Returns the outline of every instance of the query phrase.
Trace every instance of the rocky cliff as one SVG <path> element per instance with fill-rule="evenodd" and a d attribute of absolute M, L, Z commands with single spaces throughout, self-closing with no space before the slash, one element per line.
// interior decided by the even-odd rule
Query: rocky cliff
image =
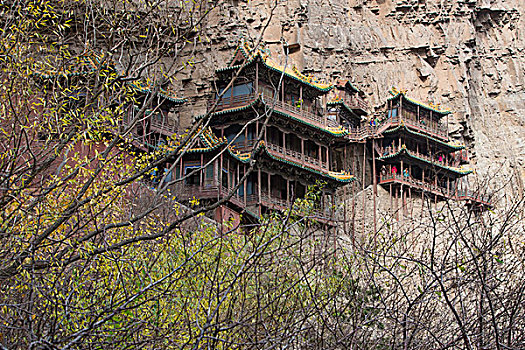
<path fill-rule="evenodd" d="M 257 0 L 247 1 L 233 0 L 214 10 L 209 18 L 205 48 L 199 55 L 200 62 L 181 79 L 183 92 L 195 102 L 193 112 L 203 111 L 204 102 L 198 99 L 210 91 L 214 68 L 224 65 L 241 36 L 254 41 L 263 33 L 262 39 L 276 55 L 283 57 L 283 41 L 293 48 L 290 55 L 297 67 L 331 81 L 339 77 L 349 78 L 366 93 L 369 103 L 380 111 L 392 86 L 407 90 L 414 98 L 439 104 L 454 111 L 449 127 L 452 136 L 465 142 L 470 150 L 472 166 L 477 170 L 469 182 L 483 181 L 490 176 L 493 188 L 517 174 L 507 190 L 516 193 L 522 193 L 525 173 L 525 3 L 521 0 L 308 0 L 268 1 Z"/>

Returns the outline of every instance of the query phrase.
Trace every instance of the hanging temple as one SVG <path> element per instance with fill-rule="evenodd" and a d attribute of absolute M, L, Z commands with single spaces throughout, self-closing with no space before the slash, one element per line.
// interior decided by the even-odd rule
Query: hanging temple
<path fill-rule="evenodd" d="M 212 215 L 217 222 L 229 218 L 239 221 L 255 222 L 266 213 L 285 210 L 309 191 L 310 186 L 316 185 L 320 194 L 311 216 L 327 225 L 335 225 L 336 205 L 344 186 L 352 184 L 352 188 L 373 185 L 376 193 L 379 185 L 389 193 L 391 205 L 404 206 L 407 198 L 430 198 L 435 202 L 445 200 L 464 201 L 472 208 L 479 210 L 491 207 L 490 199 L 469 189 L 465 176 L 472 172 L 467 167 L 469 160 L 465 146 L 452 140 L 448 133 L 448 118 L 451 113 L 437 105 L 421 103 L 407 96 L 407 92 L 393 88 L 383 113 L 371 116 L 363 93 L 348 80 L 342 80 L 329 84 L 303 74 L 293 66 L 283 66 L 274 62 L 265 49 L 252 50 L 247 44 L 240 44 L 225 68 L 216 69 L 217 92 L 207 103 L 207 113 L 193 118 L 198 125 L 183 152 L 176 153 L 149 179 L 154 186 L 165 186 L 181 204 L 196 199 L 202 204 L 225 199 Z M 129 127 L 139 116 L 139 122 L 134 124 L 131 131 L 133 147 L 140 152 L 150 152 L 163 146 L 168 152 L 179 131 L 174 118 L 167 116 L 186 102 L 161 89 L 156 91 L 145 81 L 136 81 L 128 84 L 138 94 L 137 103 L 127 109 L 121 128 Z M 142 109 L 141 103 L 152 93 L 156 94 L 158 106 L 154 111 Z M 46 71 L 44 78 L 52 74 Z"/>

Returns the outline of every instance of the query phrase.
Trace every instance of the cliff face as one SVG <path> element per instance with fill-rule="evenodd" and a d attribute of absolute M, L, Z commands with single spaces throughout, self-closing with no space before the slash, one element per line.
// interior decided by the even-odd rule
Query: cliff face
<path fill-rule="evenodd" d="M 511 175 L 519 175 L 508 191 L 522 191 L 525 172 L 525 4 L 522 0 L 297 0 L 280 1 L 274 9 L 271 1 L 234 1 L 214 10 L 208 24 L 209 34 L 208 50 L 202 53 L 205 64 L 189 74 L 198 78 L 187 84 L 185 94 L 200 96 L 209 90 L 214 68 L 225 64 L 241 35 L 255 40 L 264 29 L 264 40 L 275 54 L 282 56 L 281 37 L 289 44 L 297 44 L 291 57 L 298 68 L 331 81 L 339 77 L 349 77 L 365 92 L 371 105 L 380 110 L 392 86 L 408 90 L 409 96 L 441 105 L 455 111 L 449 122 L 449 130 L 454 137 L 465 142 L 470 149 L 472 166 L 478 171 L 469 181 L 486 179 L 487 175 L 494 176 L 494 182 L 505 181 Z M 203 104 L 197 104 L 196 110 L 203 109 Z"/>

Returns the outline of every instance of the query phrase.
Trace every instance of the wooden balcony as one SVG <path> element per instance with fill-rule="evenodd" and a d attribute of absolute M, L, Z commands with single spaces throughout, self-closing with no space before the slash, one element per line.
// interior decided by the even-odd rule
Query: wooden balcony
<path fill-rule="evenodd" d="M 386 175 L 382 175 L 380 178 L 379 184 L 385 184 L 394 183 L 404 184 L 411 187 L 443 197 L 455 199 L 455 193 L 453 189 L 450 190 L 445 187 L 439 185 L 434 183 L 424 182 L 421 180 L 415 179 L 409 176 L 404 176 L 400 174 L 390 174 Z"/>
<path fill-rule="evenodd" d="M 276 156 L 298 164 L 305 165 L 313 169 L 323 172 L 329 171 L 327 163 L 321 161 L 317 158 L 311 157 L 301 153 L 288 148 L 269 143 L 267 143 L 267 148 L 271 154 Z"/>
<path fill-rule="evenodd" d="M 312 124 L 321 128 L 333 127 L 337 127 L 342 126 L 335 120 L 329 119 L 324 115 L 322 110 L 319 111 L 320 114 L 314 113 L 293 105 L 285 103 L 281 101 L 266 97 L 262 95 L 262 99 L 265 104 L 275 110 L 285 113 L 301 120 L 307 123 Z"/>
<path fill-rule="evenodd" d="M 406 150 L 413 156 L 425 160 L 430 163 L 438 166 L 445 167 L 455 167 L 459 166 L 459 161 L 455 159 L 450 160 L 446 157 L 441 157 L 441 161 L 439 157 L 421 153 L 413 150 Z M 399 152 L 402 148 L 397 146 L 393 146 L 395 147 L 377 148 L 376 150 L 380 155 L 382 157 Z"/>
<path fill-rule="evenodd" d="M 417 121 L 416 119 L 410 118 L 406 116 L 399 117 L 400 116 L 390 117 L 381 121 L 377 128 L 378 132 L 381 128 L 382 131 L 391 126 L 397 126 L 402 124 L 406 125 L 412 129 L 416 131 L 421 132 L 440 139 L 444 140 L 448 140 L 448 132 L 447 128 L 434 121 L 424 120 Z"/>
<path fill-rule="evenodd" d="M 425 182 L 420 180 L 398 174 L 381 175 L 379 184 L 387 184 L 394 183 L 403 184 L 422 191 L 434 194 L 435 195 L 455 200 L 461 200 L 470 201 L 474 203 L 489 206 L 491 206 L 490 197 L 473 191 L 463 189 L 447 188 L 438 184 Z"/>
<path fill-rule="evenodd" d="M 473 203 L 487 206 L 491 207 L 492 205 L 491 203 L 490 196 L 486 195 L 483 195 L 478 192 L 476 192 L 468 190 L 458 190 L 456 194 L 456 199 L 469 201 Z"/>
<path fill-rule="evenodd" d="M 264 104 L 272 109 L 272 110 L 279 111 L 321 128 L 334 127 L 340 127 L 339 123 L 336 120 L 332 120 L 323 115 L 323 111 L 319 109 L 319 113 L 314 113 L 303 108 L 299 107 L 271 98 L 265 96 L 261 94 L 260 97 Z M 248 94 L 229 97 L 224 97 L 217 102 L 215 99 L 208 101 L 208 110 L 209 112 L 216 102 L 217 104 L 215 112 L 245 106 L 253 102 L 260 95 L 256 94 Z"/>
<path fill-rule="evenodd" d="M 345 105 L 352 109 L 357 109 L 362 111 L 366 114 L 368 110 L 369 106 L 368 103 L 358 96 L 354 95 L 355 96 L 346 96 L 346 95 L 343 97 L 343 101 Z"/>
<path fill-rule="evenodd" d="M 177 183 L 169 187 L 179 200 L 190 200 L 194 198 L 199 199 L 220 199 L 226 197 L 230 193 L 229 189 L 223 186 L 211 185 L 188 185 L 181 183 Z M 228 201 L 241 208 L 245 208 L 244 198 L 240 196 L 235 192 Z"/>
<path fill-rule="evenodd" d="M 223 110 L 236 108 L 244 106 L 249 104 L 253 102 L 257 98 L 257 94 L 248 94 L 236 96 L 222 97 L 220 100 L 214 99 L 209 100 L 207 104 L 207 109 L 209 112 L 216 103 L 215 113 Z"/>
<path fill-rule="evenodd" d="M 173 122 L 165 120 L 163 121 L 159 120 L 155 118 L 151 118 L 153 119 L 150 119 L 150 126 L 152 130 L 164 134 L 168 136 L 171 136 L 172 134 L 177 132 L 177 126 Z"/>

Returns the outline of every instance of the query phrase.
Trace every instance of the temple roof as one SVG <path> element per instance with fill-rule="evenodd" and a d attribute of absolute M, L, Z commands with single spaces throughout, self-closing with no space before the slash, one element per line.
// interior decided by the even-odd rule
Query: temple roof
<path fill-rule="evenodd" d="M 144 93 L 152 93 L 153 91 L 151 84 L 149 82 L 142 80 L 137 80 L 129 83 L 129 85 L 134 89 L 139 92 Z M 178 98 L 174 93 L 164 89 L 160 88 L 158 92 L 157 91 L 158 96 L 162 98 L 170 101 L 177 104 L 184 104 L 187 100 L 183 98 Z"/>
<path fill-rule="evenodd" d="M 345 103 L 343 99 L 342 99 L 338 96 L 336 96 L 326 103 L 326 106 L 340 106 L 344 108 L 348 111 L 352 113 L 356 114 L 356 119 L 361 119 L 360 117 L 361 115 L 365 115 L 366 111 L 364 111 L 361 113 L 355 111 L 362 110 L 364 109 L 360 108 L 353 108 L 349 106 Z"/>
<path fill-rule="evenodd" d="M 397 127 L 390 129 L 388 129 L 382 132 L 384 134 L 393 133 L 399 130 L 402 130 L 407 132 L 407 133 L 415 135 L 424 137 L 426 139 L 430 140 L 439 144 L 450 148 L 454 150 L 458 150 L 465 149 L 465 145 L 455 141 L 453 143 L 452 141 L 446 142 L 433 137 L 428 135 L 427 134 L 418 132 L 411 130 L 410 125 L 402 124 L 403 125 L 398 125 Z"/>
<path fill-rule="evenodd" d="M 346 88 L 357 93 L 361 93 L 361 90 L 359 89 L 354 85 L 353 85 L 351 81 L 349 80 L 338 79 L 335 85 L 339 88 L 342 89 Z"/>
<path fill-rule="evenodd" d="M 433 162 L 428 160 L 424 158 L 419 157 L 415 154 L 408 150 L 404 144 L 398 151 L 387 155 L 386 156 L 378 157 L 379 160 L 384 160 L 393 158 L 399 155 L 405 154 L 410 157 L 434 166 L 437 166 L 444 169 L 457 174 L 462 175 L 466 175 L 474 172 L 470 169 L 466 169 L 462 167 L 452 167 L 443 165 L 437 162 Z"/>
<path fill-rule="evenodd" d="M 347 130 L 342 127 L 321 127 L 317 125 L 310 123 L 304 119 L 298 118 L 286 113 L 276 109 L 272 109 L 272 113 L 278 114 L 286 117 L 327 133 L 332 136 L 342 137 L 348 134 Z M 243 111 L 255 107 L 259 103 L 265 103 L 260 95 L 249 103 L 243 106 L 226 109 L 211 113 L 212 116 L 214 116 L 237 112 Z M 202 119 L 206 114 L 195 116 L 195 120 Z M 272 106 L 267 104 L 268 108 Z"/>
<path fill-rule="evenodd" d="M 406 90 L 398 90 L 398 89 L 394 87 L 388 92 L 393 96 L 388 99 L 388 101 L 389 101 L 402 97 L 407 101 L 413 104 L 424 108 L 435 113 L 437 113 L 441 116 L 443 116 L 453 113 L 449 110 L 445 110 L 443 109 L 438 105 L 430 104 L 432 103 L 426 104 L 424 103 L 408 97 L 406 95 Z"/>
<path fill-rule="evenodd" d="M 227 67 L 217 69 L 217 72 L 221 72 L 248 66 L 249 65 L 259 59 L 266 68 L 282 73 L 286 76 L 306 85 L 310 86 L 322 92 L 330 91 L 334 85 L 321 82 L 311 76 L 307 76 L 301 73 L 294 65 L 285 67 L 277 63 L 271 59 L 268 52 L 259 48 L 255 49 L 250 48 L 246 42 L 242 42 L 237 48 Z M 244 62 L 240 63 L 237 58 L 239 53 L 244 57 Z"/>

